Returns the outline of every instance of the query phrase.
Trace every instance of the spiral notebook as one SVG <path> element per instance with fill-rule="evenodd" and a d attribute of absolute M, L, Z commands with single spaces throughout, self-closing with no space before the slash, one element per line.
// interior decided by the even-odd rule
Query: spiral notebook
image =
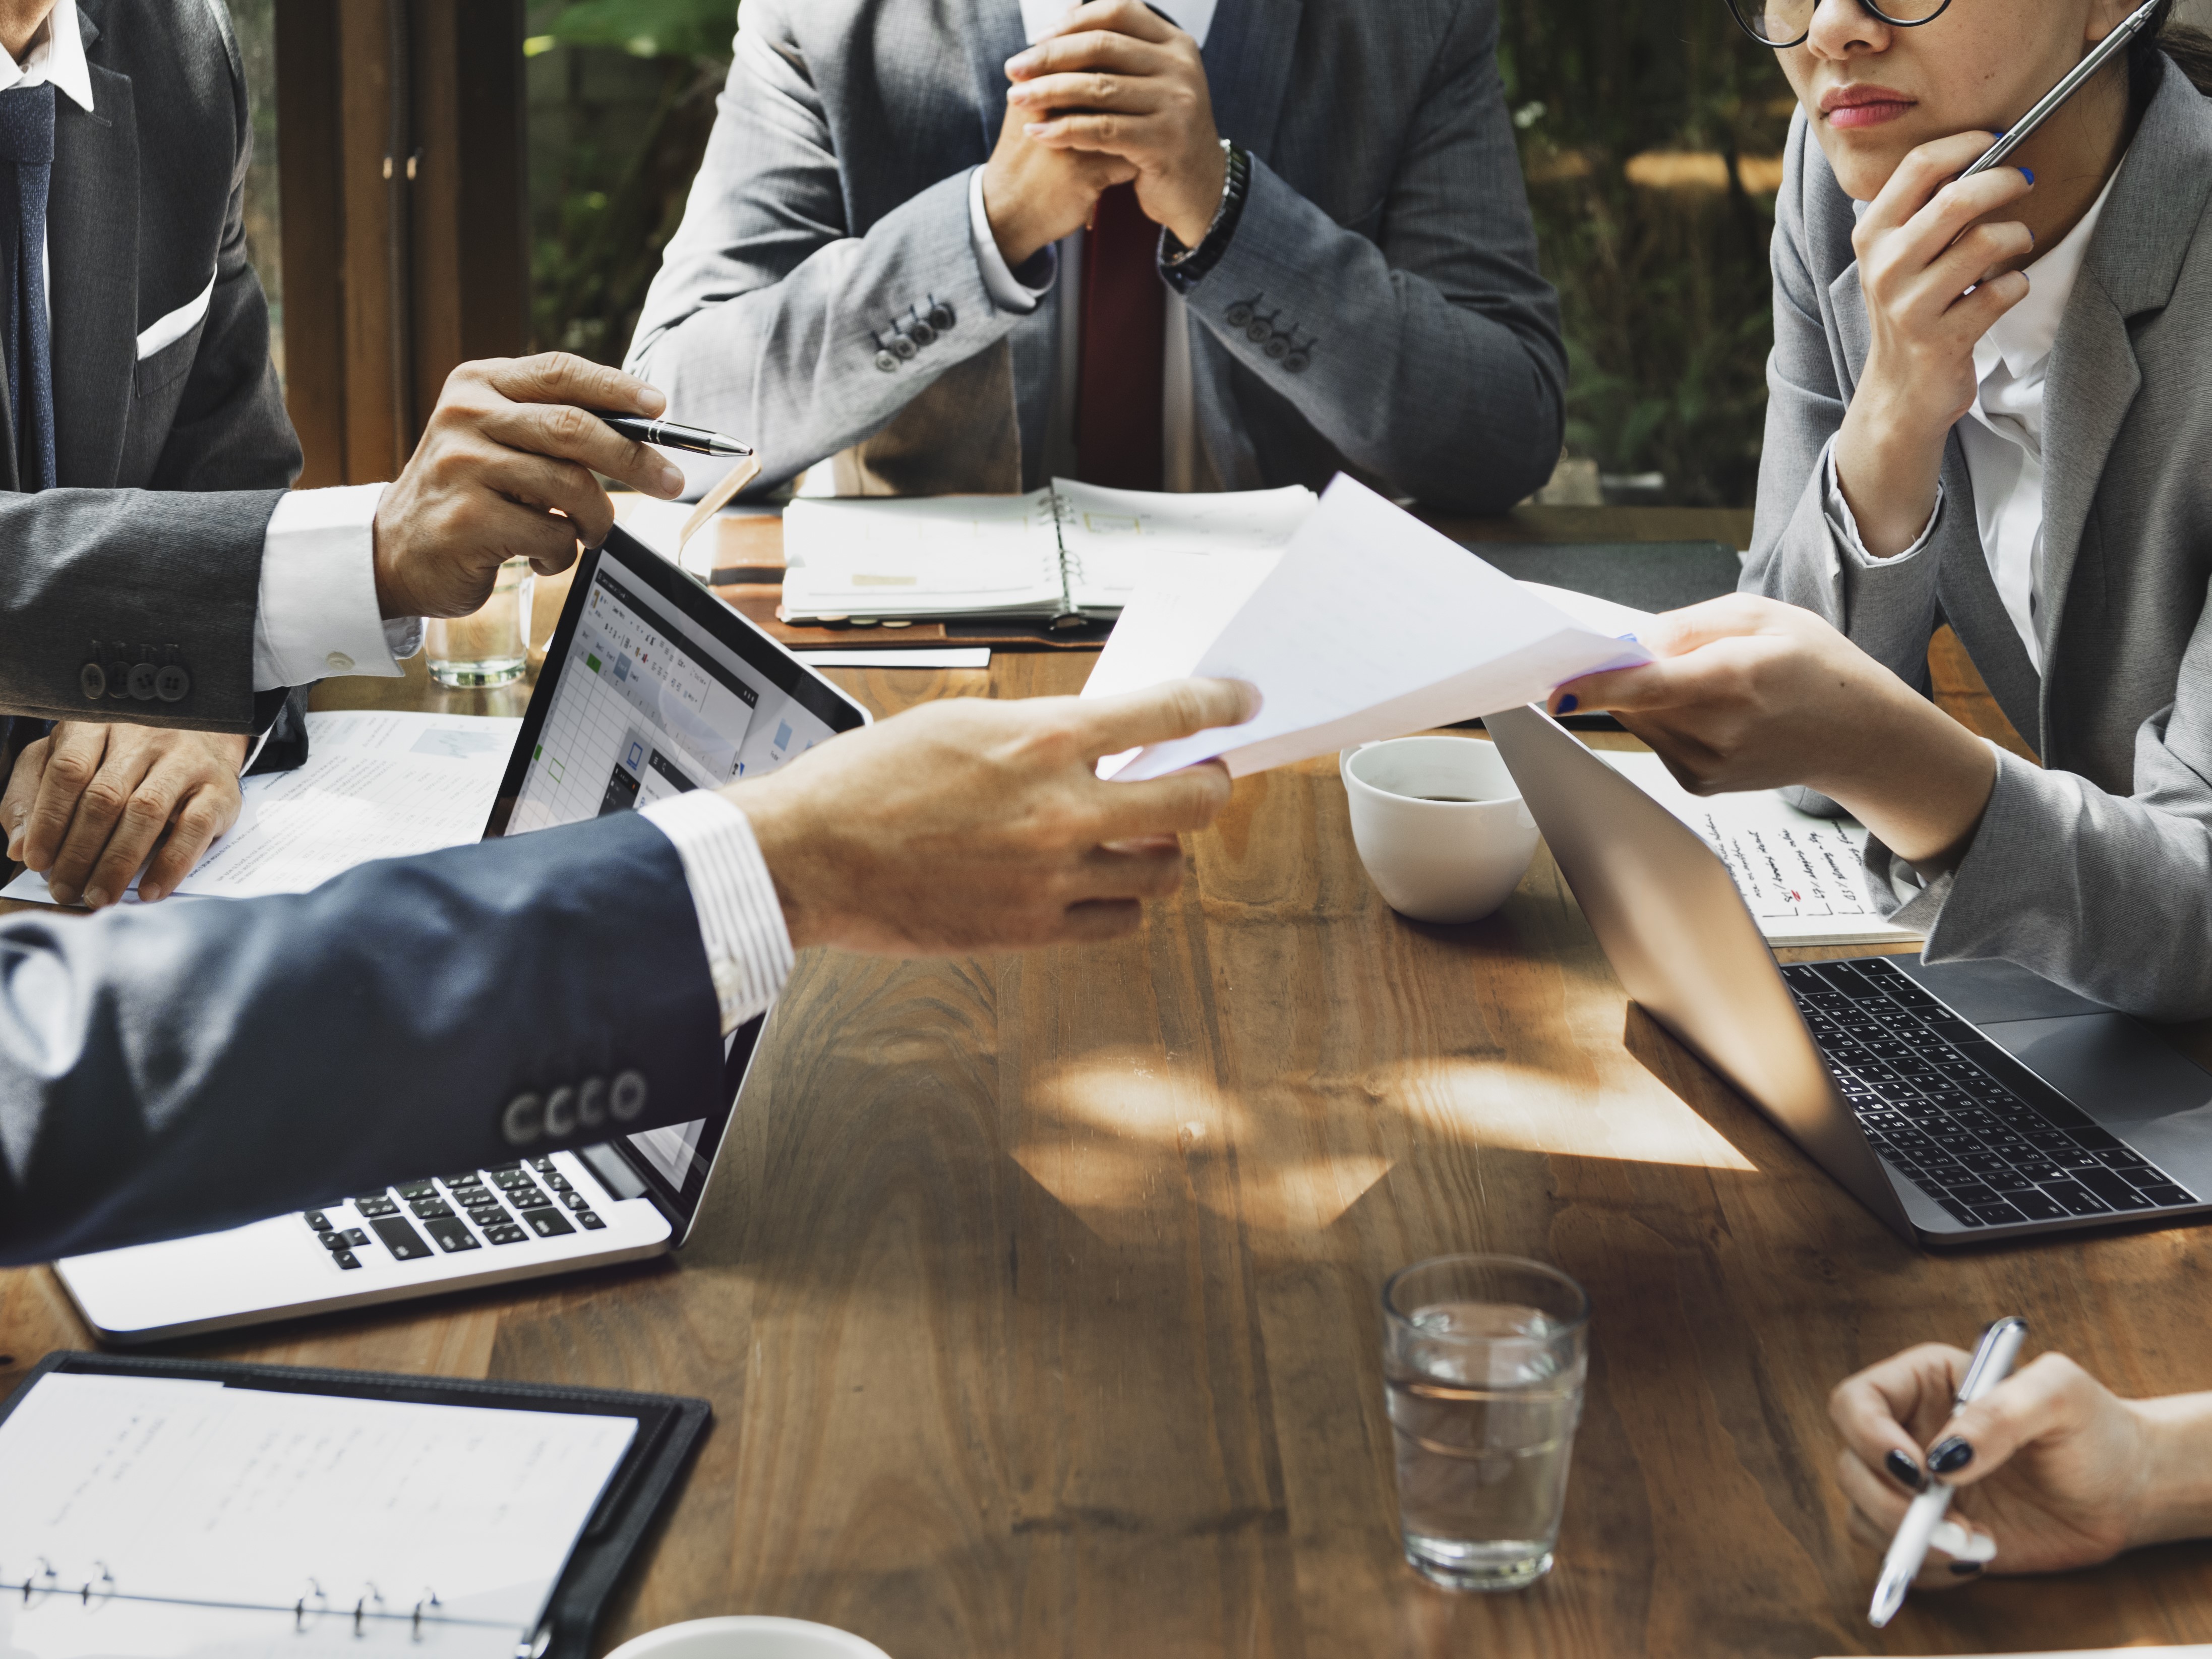
<path fill-rule="evenodd" d="M 1180 494 L 1123 490 L 1054 478 L 1049 486 L 1024 495 L 794 500 L 784 515 L 785 570 L 780 617 L 786 623 L 980 618 L 1050 622 L 1116 617 L 1139 586 L 1171 555 L 1280 550 L 1311 513 L 1316 498 L 1303 487 L 1248 492 Z"/>
<path fill-rule="evenodd" d="M 433 1659 L 511 1659 L 519 1652 L 585 1652 L 599 1604 L 659 1499 L 706 1413 L 696 1402 L 422 1379 L 58 1356 L 25 1384 L 0 1424 L 0 1652 L 21 1659 L 252 1659 L 386 1653 Z M 582 1563 L 626 1498 L 647 1511 L 619 1526 L 616 1559 Z M 653 1407 L 696 1407 L 691 1432 L 671 1435 Z M 582 1577 L 586 1602 L 559 1619 L 564 1583 Z"/>

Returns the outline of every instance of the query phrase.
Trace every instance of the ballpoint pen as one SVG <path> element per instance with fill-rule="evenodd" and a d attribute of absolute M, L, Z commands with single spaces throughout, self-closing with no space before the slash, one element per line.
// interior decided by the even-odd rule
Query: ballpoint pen
<path fill-rule="evenodd" d="M 2061 106 L 2150 23 L 2162 0 L 2149 0 L 2121 22 L 1989 149 L 1959 176 L 1963 179 L 2002 165 Z"/>
<path fill-rule="evenodd" d="M 1942 1522 L 1954 1493 L 1952 1486 L 1931 1476 L 1927 1487 L 1913 1498 L 1886 1555 L 1868 1617 L 1875 1628 L 1885 1627 L 1902 1605 L 1908 1588 L 1920 1571 L 1936 1528 Z M 2028 1331 L 2024 1320 L 2008 1316 L 1991 1324 L 1984 1333 L 1957 1392 L 1954 1410 L 1962 1409 L 2000 1384 L 2011 1372 Z"/>
<path fill-rule="evenodd" d="M 704 455 L 743 458 L 754 455 L 753 447 L 740 441 L 709 430 L 657 419 L 596 411 L 598 418 L 621 434 L 639 442 Z"/>

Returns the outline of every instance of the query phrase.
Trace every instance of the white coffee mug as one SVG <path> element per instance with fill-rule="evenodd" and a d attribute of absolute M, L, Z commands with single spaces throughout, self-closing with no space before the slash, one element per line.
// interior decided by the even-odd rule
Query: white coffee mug
<path fill-rule="evenodd" d="M 1526 872 L 1540 837 L 1537 827 L 1494 744 L 1469 737 L 1418 736 L 1355 746 L 1340 752 L 1340 769 L 1347 793 L 1355 846 L 1370 878 L 1391 907 L 1411 919 L 1437 923 L 1468 922 L 1487 915 L 1503 903 Z"/>
<path fill-rule="evenodd" d="M 881 1649 L 857 1636 L 813 1622 L 772 1616 L 731 1616 L 700 1620 L 668 1626 L 639 1636 L 614 1650 L 607 1659 L 890 1659 Z"/>

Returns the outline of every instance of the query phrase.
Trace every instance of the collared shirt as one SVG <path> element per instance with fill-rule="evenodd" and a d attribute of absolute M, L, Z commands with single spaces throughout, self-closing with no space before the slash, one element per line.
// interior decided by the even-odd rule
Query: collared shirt
<path fill-rule="evenodd" d="M 1974 345 L 1977 398 L 1957 428 L 1974 492 L 1978 532 L 1994 584 L 2032 663 L 2042 671 L 2036 621 L 2044 517 L 2042 441 L 2046 377 L 2060 327 L 2102 213 L 2119 173 L 2117 167 L 2090 209 L 2062 241 L 2026 268 L 2030 293 L 1996 321 Z M 1870 560 L 1840 488 L 1832 439 L 1821 461 L 1831 529 Z M 1922 552 L 1942 514 L 1944 493 L 1939 486 L 1936 507 L 1917 539 L 1897 559 Z"/>
<path fill-rule="evenodd" d="M 1085 233 L 1079 230 L 1055 246 L 1053 258 L 1043 264 L 1042 286 L 1029 287 L 1009 269 L 991 229 L 983 199 L 983 169 L 978 167 L 969 177 L 970 240 L 988 289 L 1000 308 L 1023 315 L 1034 311 L 1057 283 L 1063 291 L 1056 350 L 1055 396 L 1048 423 L 1046 446 L 1048 471 L 1073 477 L 1076 465 L 1074 433 L 1081 334 L 1080 274 L 1084 267 Z M 1189 491 L 1204 488 L 1205 469 L 1198 440 L 1187 301 L 1171 288 L 1167 295 L 1163 395 L 1163 480 L 1169 490 Z M 1218 0 L 1156 0 L 1153 6 L 1204 46 L 1217 9 Z M 1071 9 L 1065 0 L 1020 0 L 1027 38 L 1033 42 Z"/>

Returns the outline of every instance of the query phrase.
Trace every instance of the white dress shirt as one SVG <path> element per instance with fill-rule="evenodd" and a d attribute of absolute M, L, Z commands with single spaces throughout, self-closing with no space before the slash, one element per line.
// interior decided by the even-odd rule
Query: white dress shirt
<path fill-rule="evenodd" d="M 422 625 L 418 619 L 382 620 L 374 588 L 372 523 L 383 485 L 291 493 L 279 502 L 266 534 L 255 626 L 253 689 L 262 691 L 346 673 L 398 676 L 399 659 L 420 649 Z M 0 48 L 0 90 L 47 84 L 88 113 L 94 113 L 94 99 L 75 0 L 57 0 L 52 11 L 20 62 Z M 151 325 L 137 340 L 141 360 L 185 337 L 205 313 L 213 289 L 213 273 L 200 297 Z M 51 296 L 50 263 L 46 284 Z"/>
<path fill-rule="evenodd" d="M 1001 309 L 1024 315 L 1036 309 L 1057 281 L 1063 289 L 1054 406 L 1048 421 L 1046 453 L 1050 473 L 1073 477 L 1076 467 L 1074 433 L 1081 336 L 1081 289 L 1085 236 L 1080 229 L 1055 246 L 1055 258 L 1042 287 L 1030 289 L 1008 267 L 992 232 L 983 201 L 983 168 L 971 173 L 969 196 L 971 242 L 988 289 Z M 1197 435 L 1187 301 L 1171 289 L 1167 293 L 1163 398 L 1163 479 L 1167 490 L 1188 492 L 1207 486 Z M 1218 0 L 1154 0 L 1154 6 L 1203 46 L 1210 33 Z M 1066 0 L 1020 0 L 1027 36 L 1032 43 L 1070 10 Z"/>
<path fill-rule="evenodd" d="M 2032 663 L 2041 672 L 2040 647 L 2036 631 L 2037 588 L 2044 520 L 2042 441 L 2045 383 L 2059 327 L 2118 173 L 2117 167 L 2092 207 L 2062 241 L 2026 268 L 2031 292 L 1996 322 L 1973 347 L 1978 393 L 1957 428 L 1973 489 L 1978 535 L 1995 586 Z M 1832 439 L 1823 459 L 1832 529 L 1865 555 L 1855 519 L 1844 500 L 1835 469 Z M 1922 551 L 1942 509 L 1940 484 L 1936 508 L 1917 540 L 1899 558 Z"/>

